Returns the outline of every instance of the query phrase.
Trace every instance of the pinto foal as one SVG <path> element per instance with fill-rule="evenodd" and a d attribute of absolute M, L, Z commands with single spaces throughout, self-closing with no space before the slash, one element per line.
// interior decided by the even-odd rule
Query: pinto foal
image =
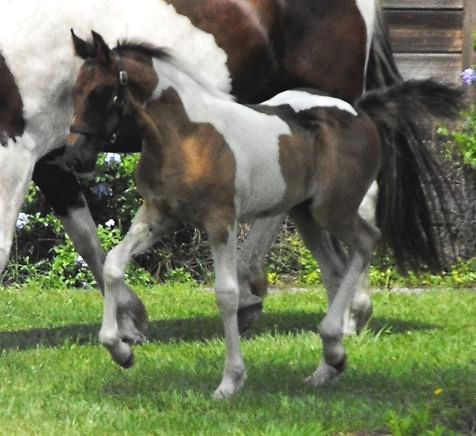
<path fill-rule="evenodd" d="M 369 264 L 372 252 L 380 233 L 378 229 L 361 218 L 358 210 L 364 196 L 379 172 L 382 152 L 378 125 L 363 111 L 358 112 L 344 101 L 303 91 L 286 91 L 259 105 L 245 106 L 234 102 L 231 97 L 212 88 L 197 75 L 163 50 L 142 44 L 122 43 L 111 51 L 100 35 L 93 33 L 94 45 L 75 41 L 77 54 L 86 60 L 77 78 L 73 91 L 75 115 L 68 141 L 73 144 L 71 160 L 95 160 L 104 139 L 113 136 L 126 116 L 144 132 L 144 143 L 136 174 L 137 188 L 144 200 L 125 239 L 107 254 L 104 270 L 105 293 L 103 322 L 99 337 L 116 362 L 126 368 L 133 364 L 132 342 L 143 342 L 143 336 L 122 338 L 118 326 L 117 304 L 127 292 L 124 275 L 131 257 L 148 249 L 163 235 L 185 221 L 206 229 L 214 261 L 216 298 L 224 325 L 227 353 L 223 378 L 214 394 L 215 398 L 228 398 L 243 386 L 246 378 L 237 322 L 238 298 L 236 230 L 239 220 L 290 213 L 307 245 L 315 255 L 322 228 L 348 246 L 348 260 L 345 266 L 336 258 L 331 268 L 343 276 L 319 328 L 323 344 L 324 360 L 307 382 L 316 387 L 334 379 L 344 370 L 346 357 L 342 342 L 344 313 L 353 297 L 360 275 Z M 381 111 L 383 102 L 374 98 L 377 114 Z"/>

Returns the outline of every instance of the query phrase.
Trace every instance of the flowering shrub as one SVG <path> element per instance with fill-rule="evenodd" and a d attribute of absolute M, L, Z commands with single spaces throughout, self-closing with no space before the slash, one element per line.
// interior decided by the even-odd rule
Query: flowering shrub
<path fill-rule="evenodd" d="M 95 287 L 93 278 L 84 260 L 75 251 L 71 242 L 65 235 L 61 223 L 51 214 L 47 214 L 44 200 L 36 187 L 31 187 L 22 212 L 18 215 L 11 265 L 0 279 L 5 284 L 21 283 L 34 281 L 48 287 Z M 121 240 L 129 228 L 133 217 L 142 202 L 136 191 L 134 173 L 139 155 L 121 155 L 114 153 L 106 153 L 99 158 L 97 179 L 85 183 L 84 189 L 87 200 L 98 228 L 99 237 L 105 250 L 109 250 Z M 153 250 L 137 259 L 138 266 L 131 266 L 128 279 L 142 284 L 149 283 L 152 279 L 143 268 L 152 273 L 153 280 L 173 280 L 183 282 L 194 280 L 209 280 L 212 267 L 210 252 L 203 233 L 190 227 L 185 228 L 162 240 Z M 287 221 L 280 236 L 267 258 L 268 277 L 273 284 L 289 281 L 296 281 L 308 284 L 316 284 L 321 282 L 320 272 L 313 258 L 304 246 L 291 224 Z M 377 268 L 371 270 L 371 284 L 376 286 L 438 284 L 463 286 L 476 281 L 474 273 L 474 260 L 459 264 L 452 272 L 438 276 L 428 275 L 424 278 L 410 275 L 405 279 L 397 273 L 390 259 L 381 259 Z M 459 151 L 466 165 L 476 169 L 476 106 L 467 114 L 465 124 L 456 132 L 440 129 L 441 133 L 458 146 Z M 467 86 L 476 86 L 476 70 L 467 68 L 461 75 L 462 82 Z"/>

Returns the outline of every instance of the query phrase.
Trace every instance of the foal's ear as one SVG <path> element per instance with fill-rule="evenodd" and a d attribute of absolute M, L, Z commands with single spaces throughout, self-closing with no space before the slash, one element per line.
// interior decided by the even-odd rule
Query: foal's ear
<path fill-rule="evenodd" d="M 96 50 L 92 43 L 86 41 L 82 39 L 75 35 L 75 34 L 72 28 L 71 32 L 75 54 L 85 60 L 95 57 L 96 53 Z"/>
<path fill-rule="evenodd" d="M 106 43 L 101 35 L 94 31 L 92 31 L 93 41 L 96 52 L 96 56 L 105 60 L 108 61 L 110 60 L 110 51 L 111 51 L 109 47 Z"/>

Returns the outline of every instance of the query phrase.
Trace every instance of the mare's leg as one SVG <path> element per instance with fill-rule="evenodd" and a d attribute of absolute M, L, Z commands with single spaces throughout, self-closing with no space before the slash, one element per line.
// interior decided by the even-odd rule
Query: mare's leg
<path fill-rule="evenodd" d="M 344 315 L 354 296 L 359 278 L 369 263 L 376 242 L 380 235 L 379 230 L 358 215 L 351 219 L 342 220 L 333 224 L 328 221 L 329 229 L 334 235 L 347 244 L 349 248 L 348 263 L 346 271 L 326 315 L 320 324 L 319 330 L 323 343 L 324 360 L 313 374 L 307 381 L 311 386 L 319 386 L 335 380 L 345 369 L 346 357 L 342 341 L 344 332 Z"/>
<path fill-rule="evenodd" d="M 109 351 L 114 361 L 126 368 L 130 367 L 133 363 L 133 357 L 131 343 L 142 343 L 145 339 L 144 335 L 139 333 L 132 338 L 122 336 L 118 323 L 120 316 L 120 307 L 129 299 L 130 291 L 124 281 L 126 268 L 133 255 L 144 252 L 156 242 L 158 237 L 170 229 L 173 223 L 166 218 L 160 216 L 152 210 L 144 203 L 138 211 L 129 231 L 123 240 L 107 254 L 104 269 L 104 312 L 102 325 L 99 335 L 99 340 Z"/>
<path fill-rule="evenodd" d="M 22 138 L 18 138 L 15 143 L 12 139 L 6 141 L 6 146 L 0 145 L 0 274 L 4 270 L 8 262 L 10 250 L 12 244 L 15 228 L 15 224 L 20 210 L 28 189 L 36 159 L 36 156 L 34 152 L 35 144 L 28 134 L 24 134 Z"/>
<path fill-rule="evenodd" d="M 214 399 L 222 399 L 231 397 L 244 385 L 246 378 L 244 363 L 240 348 L 240 340 L 238 328 L 237 312 L 239 305 L 239 291 L 237 275 L 236 244 L 236 238 L 235 225 L 231 228 L 218 228 L 214 225 L 205 225 L 210 240 L 213 257 L 215 274 L 215 289 L 217 302 L 224 325 L 224 330 L 227 353 L 222 381 L 213 394 Z"/>
<path fill-rule="evenodd" d="M 329 306 L 334 299 L 345 272 L 346 265 L 345 261 L 344 254 L 336 251 L 335 246 L 329 233 L 315 224 L 315 221 L 308 207 L 302 207 L 292 209 L 291 216 L 306 246 L 318 262 L 321 272 L 323 282 L 327 292 Z"/>
<path fill-rule="evenodd" d="M 66 232 L 71 239 L 77 251 L 84 259 L 88 265 L 102 293 L 104 289 L 103 270 L 105 254 L 98 237 L 96 226 L 76 178 L 72 172 L 56 161 L 54 152 L 40 160 L 36 165 L 33 175 L 33 179 L 45 196 L 57 216 L 62 222 Z M 147 314 L 141 301 L 133 291 L 126 287 L 124 295 L 119 304 L 118 313 L 118 323 L 121 336 L 127 338 L 133 338 L 147 330 Z"/>
<path fill-rule="evenodd" d="M 240 291 L 240 301 L 238 315 L 238 319 L 239 329 L 241 333 L 247 330 L 260 316 L 262 309 L 262 299 L 265 295 L 267 290 L 267 280 L 264 266 L 265 264 L 266 255 L 277 236 L 281 228 L 285 215 L 257 220 L 253 225 L 247 237 L 240 248 L 238 262 L 238 275 Z"/>

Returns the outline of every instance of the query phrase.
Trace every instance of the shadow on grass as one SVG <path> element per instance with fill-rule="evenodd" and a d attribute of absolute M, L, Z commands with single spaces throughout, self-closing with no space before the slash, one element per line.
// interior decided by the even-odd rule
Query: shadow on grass
<path fill-rule="evenodd" d="M 0 350 L 26 350 L 40 346 L 51 347 L 60 346 L 67 342 L 84 345 L 97 343 L 97 335 L 100 328 L 100 324 L 79 324 L 60 327 L 35 329 L 5 332 L 0 332 Z M 223 333 L 222 323 L 218 316 L 212 317 L 199 317 L 169 320 L 155 320 L 150 322 L 148 338 L 150 342 L 166 343 L 180 341 L 202 341 L 222 337 Z M 266 334 L 276 335 L 285 334 L 295 334 L 305 331 L 317 332 L 318 323 L 324 316 L 323 312 L 316 313 L 291 311 L 287 312 L 280 312 L 264 313 L 253 329 L 244 335 L 244 340 Z M 392 318 L 376 317 L 371 320 L 369 328 L 371 332 L 376 333 L 385 328 L 392 334 L 397 334 L 402 332 L 428 330 L 439 328 L 439 326 L 414 320 L 401 320 Z"/>

